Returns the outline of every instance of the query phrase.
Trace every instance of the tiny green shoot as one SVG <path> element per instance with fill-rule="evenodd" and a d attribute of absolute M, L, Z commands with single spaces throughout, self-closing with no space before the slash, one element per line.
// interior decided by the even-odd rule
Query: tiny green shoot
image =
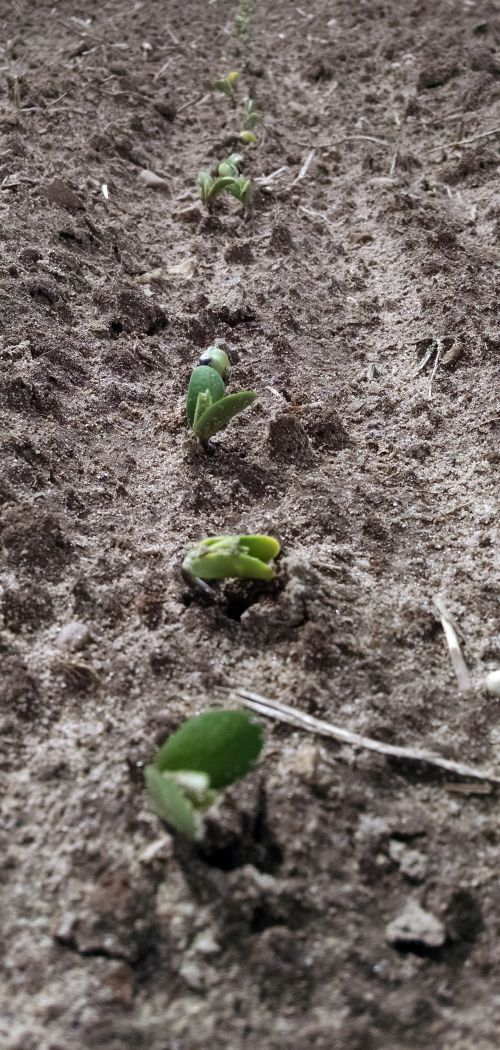
<path fill-rule="evenodd" d="M 231 71 L 224 77 L 220 78 L 213 82 L 213 89 L 226 95 L 227 96 L 232 97 L 234 94 L 237 81 L 240 75 L 239 71 Z"/>
<path fill-rule="evenodd" d="M 200 362 L 191 375 L 187 393 L 186 411 L 188 423 L 202 446 L 206 448 L 211 437 L 220 431 L 225 429 L 231 420 L 255 401 L 257 394 L 252 390 L 242 390 L 229 395 L 225 395 L 225 380 L 229 378 L 230 364 L 227 352 L 216 346 L 211 346 L 201 355 Z"/>
<path fill-rule="evenodd" d="M 280 543 L 273 536 L 258 535 L 239 535 L 210 537 L 201 541 L 187 553 L 182 564 L 182 574 L 188 582 L 195 585 L 200 581 L 223 580 L 229 578 L 271 580 L 275 577 L 276 572 L 272 562 L 280 552 Z"/>
<path fill-rule="evenodd" d="M 243 120 L 243 129 L 246 131 L 250 131 L 254 129 L 257 124 L 261 121 L 262 116 L 255 101 L 249 97 L 244 97 L 243 102 L 244 117 Z"/>
<path fill-rule="evenodd" d="M 251 180 L 241 174 L 239 170 L 244 158 L 239 154 L 234 153 L 218 165 L 217 175 L 213 176 L 209 170 L 204 170 L 199 173 L 197 181 L 202 201 L 208 205 L 225 190 L 245 205 L 249 202 L 252 187 Z"/>
<path fill-rule="evenodd" d="M 248 713 L 237 710 L 213 710 L 189 719 L 165 741 L 152 764 L 145 769 L 146 786 L 155 812 L 175 830 L 192 839 L 200 838 L 203 831 L 203 813 L 217 800 L 224 789 L 250 772 L 262 749 L 262 731 L 260 726 Z"/>
<path fill-rule="evenodd" d="M 243 43 L 247 42 L 253 14 L 253 0 L 239 0 L 234 22 L 234 28 L 236 37 Z"/>

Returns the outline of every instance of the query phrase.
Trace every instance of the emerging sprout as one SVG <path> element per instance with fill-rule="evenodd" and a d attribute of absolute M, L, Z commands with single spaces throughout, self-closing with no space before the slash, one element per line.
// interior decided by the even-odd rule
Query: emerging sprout
<path fill-rule="evenodd" d="M 252 390 L 244 390 L 225 396 L 225 385 L 224 380 L 228 378 L 230 365 L 228 356 L 225 351 L 215 346 L 211 346 L 202 354 L 199 365 L 194 369 L 188 386 L 186 410 L 188 422 L 198 440 L 205 448 L 213 435 L 226 428 L 231 419 L 248 407 L 255 401 L 257 394 Z"/>
<path fill-rule="evenodd" d="M 243 157 L 236 153 L 230 155 L 227 159 L 219 164 L 217 176 L 213 176 L 210 171 L 204 170 L 199 173 L 197 180 L 201 197 L 204 203 L 208 204 L 225 190 L 245 204 L 249 202 L 251 191 L 251 180 L 240 174 L 240 166 L 243 161 Z"/>
<path fill-rule="evenodd" d="M 156 813 L 177 831 L 193 839 L 200 838 L 203 829 L 202 813 L 216 801 L 223 789 L 248 774 L 262 750 L 262 728 L 246 712 L 217 710 L 205 713 L 187 720 L 161 747 L 153 764 L 145 769 L 146 786 Z"/>
<path fill-rule="evenodd" d="M 226 77 L 217 79 L 212 85 L 214 89 L 228 96 L 232 97 L 234 93 L 237 81 L 240 75 L 239 71 L 230 71 Z"/>
<path fill-rule="evenodd" d="M 200 357 L 199 362 L 199 366 L 209 366 L 216 370 L 225 382 L 228 380 L 230 372 L 230 362 L 227 353 L 221 348 L 216 345 L 212 345 L 205 350 Z"/>
<path fill-rule="evenodd" d="M 222 177 L 230 177 L 235 180 L 240 174 L 240 167 L 244 159 L 241 154 L 233 153 L 224 161 L 218 165 L 218 175 Z"/>
<path fill-rule="evenodd" d="M 243 127 L 244 131 L 252 131 L 260 121 L 262 116 L 255 101 L 249 97 L 245 97 L 243 100 L 243 108 L 244 112 Z"/>
<path fill-rule="evenodd" d="M 250 145 L 256 143 L 257 139 L 253 132 L 243 130 L 239 135 L 240 141 L 245 145 Z"/>
<path fill-rule="evenodd" d="M 263 535 L 239 535 L 235 536 L 220 536 L 207 538 L 201 541 L 188 552 L 182 564 L 182 573 L 189 582 L 196 585 L 196 581 L 221 580 L 229 578 L 272 580 L 276 575 L 274 567 L 271 563 L 280 552 L 280 544 L 274 537 Z"/>

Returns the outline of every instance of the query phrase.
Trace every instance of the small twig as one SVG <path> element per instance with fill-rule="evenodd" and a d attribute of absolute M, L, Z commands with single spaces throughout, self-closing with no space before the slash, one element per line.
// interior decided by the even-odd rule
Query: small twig
<path fill-rule="evenodd" d="M 317 147 L 319 149 L 327 149 L 333 146 L 342 144 L 344 142 L 352 140 L 360 140 L 367 141 L 386 146 L 390 146 L 394 143 L 368 135 L 362 134 L 349 134 L 327 143 L 324 143 Z"/>
<path fill-rule="evenodd" d="M 173 56 L 168 59 L 160 69 L 154 74 L 153 78 L 153 82 L 156 82 L 163 74 L 171 64 L 174 60 Z"/>
<path fill-rule="evenodd" d="M 307 156 L 297 176 L 293 181 L 291 185 L 293 186 L 304 178 L 310 166 L 315 155 L 315 151 L 316 150 L 312 149 Z"/>
<path fill-rule="evenodd" d="M 269 184 L 290 169 L 285 165 L 274 171 L 266 176 L 257 177 L 255 180 L 256 183 L 260 185 L 265 186 Z"/>
<path fill-rule="evenodd" d="M 428 155 L 434 152 L 438 152 L 439 150 L 456 146 L 466 145 L 493 135 L 500 133 L 500 126 L 485 132 L 480 133 L 469 138 L 443 143 L 428 150 Z"/>
<path fill-rule="evenodd" d="M 236 689 L 236 694 L 242 701 L 245 706 L 266 717 L 272 718 L 317 734 L 329 737 L 349 745 L 387 756 L 424 763 L 466 778 L 500 784 L 500 775 L 493 772 L 443 758 L 423 749 L 416 749 L 388 744 L 358 734 L 318 719 L 304 712 L 245 689 Z"/>
<path fill-rule="evenodd" d="M 433 383 L 439 364 L 442 353 L 442 342 L 439 338 L 436 342 L 436 355 L 434 364 L 430 379 L 428 395 L 429 399 L 433 398 L 432 397 L 432 389 Z"/>
<path fill-rule="evenodd" d="M 434 341 L 427 350 L 421 359 L 419 363 L 412 374 L 413 379 L 420 373 L 428 362 L 436 350 L 436 344 Z"/>
<path fill-rule="evenodd" d="M 500 422 L 500 414 L 483 420 L 478 424 L 471 428 L 473 430 L 482 430 L 482 428 L 488 425 Z"/>
<path fill-rule="evenodd" d="M 210 95 L 205 93 L 206 94 L 201 94 L 190 100 L 181 105 L 177 110 L 177 114 L 185 110 L 189 107 L 197 104 L 203 100 L 208 99 Z"/>
<path fill-rule="evenodd" d="M 459 689 L 465 693 L 471 689 L 471 680 L 463 657 L 461 651 L 456 628 L 450 615 L 440 596 L 436 595 L 433 600 L 441 622 L 449 652 L 452 665 L 456 675 Z"/>

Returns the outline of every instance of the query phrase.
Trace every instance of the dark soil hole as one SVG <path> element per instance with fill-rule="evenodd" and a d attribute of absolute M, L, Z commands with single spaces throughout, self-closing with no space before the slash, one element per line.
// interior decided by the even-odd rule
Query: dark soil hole
<path fill-rule="evenodd" d="M 123 331 L 123 323 L 118 319 L 113 319 L 110 323 L 109 327 L 111 335 L 116 336 L 120 335 Z"/>
<path fill-rule="evenodd" d="M 228 618 L 238 622 L 240 621 L 242 615 L 253 603 L 251 599 L 243 594 L 235 594 L 230 596 L 224 611 Z"/>
<path fill-rule="evenodd" d="M 265 789 L 260 787 L 257 804 L 252 808 L 245 808 L 236 812 L 228 823 L 218 819 L 207 819 L 205 836 L 198 848 L 198 854 L 206 865 L 226 871 L 231 871 L 249 864 L 267 874 L 273 874 L 283 861 L 283 852 L 267 822 Z"/>

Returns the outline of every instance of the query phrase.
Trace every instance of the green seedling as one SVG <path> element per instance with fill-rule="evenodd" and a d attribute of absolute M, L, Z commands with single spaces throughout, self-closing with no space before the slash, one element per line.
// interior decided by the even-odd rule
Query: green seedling
<path fill-rule="evenodd" d="M 251 22 L 253 14 L 253 0 L 239 0 L 234 22 L 235 35 L 243 43 L 247 41 Z"/>
<path fill-rule="evenodd" d="M 231 155 L 218 165 L 217 176 L 213 176 L 210 171 L 204 170 L 198 174 L 197 182 L 202 200 L 207 205 L 224 191 L 228 192 L 242 203 L 246 205 L 249 201 L 251 193 L 251 180 L 240 174 L 240 167 L 243 161 L 243 157 L 236 153 Z"/>
<path fill-rule="evenodd" d="M 198 174 L 197 181 L 203 203 L 208 204 L 225 190 L 227 190 L 234 180 L 232 176 L 214 178 L 209 170 L 204 170 Z"/>
<path fill-rule="evenodd" d="M 224 161 L 218 165 L 218 175 L 221 177 L 229 177 L 236 180 L 240 174 L 240 167 L 244 159 L 241 154 L 233 153 Z"/>
<path fill-rule="evenodd" d="M 226 77 L 217 79 L 212 85 L 215 90 L 220 92 L 231 98 L 234 94 L 237 81 L 240 75 L 239 71 L 230 71 Z"/>
<path fill-rule="evenodd" d="M 201 444 L 206 448 L 211 437 L 220 431 L 225 429 L 231 420 L 255 401 L 257 394 L 252 390 L 244 390 L 225 396 L 225 380 L 229 378 L 230 363 L 226 352 L 217 346 L 211 346 L 201 355 L 200 362 L 191 375 L 187 393 L 186 411 L 188 423 Z"/>
<path fill-rule="evenodd" d="M 182 564 L 182 574 L 187 581 L 205 594 L 214 597 L 212 589 L 203 585 L 205 581 L 223 580 L 227 578 L 271 580 L 275 577 L 276 572 L 272 562 L 280 552 L 280 543 L 273 537 L 262 535 L 212 536 L 201 541 L 188 552 Z"/>
<path fill-rule="evenodd" d="M 250 200 L 252 188 L 251 180 L 242 175 L 232 181 L 231 185 L 227 187 L 227 191 L 244 205 L 248 204 Z"/>
<path fill-rule="evenodd" d="M 248 96 L 243 99 L 243 108 L 244 112 L 243 127 L 244 131 L 252 131 L 260 121 L 262 116 L 254 100 Z"/>
<path fill-rule="evenodd" d="M 249 773 L 260 754 L 263 744 L 261 727 L 245 711 L 215 710 L 189 719 L 162 745 L 153 764 L 145 769 L 146 786 L 155 812 L 175 830 L 192 839 L 200 838 L 203 831 L 203 813 L 217 800 L 224 789 Z"/>

